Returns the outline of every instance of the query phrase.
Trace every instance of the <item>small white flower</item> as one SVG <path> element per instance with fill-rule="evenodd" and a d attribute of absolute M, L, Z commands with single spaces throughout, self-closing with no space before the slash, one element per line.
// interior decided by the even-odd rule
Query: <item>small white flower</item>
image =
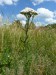
<path fill-rule="evenodd" d="M 27 7 L 20 12 L 20 13 L 25 15 L 30 13 L 30 15 L 37 15 L 37 11 L 34 10 L 34 9 Z"/>

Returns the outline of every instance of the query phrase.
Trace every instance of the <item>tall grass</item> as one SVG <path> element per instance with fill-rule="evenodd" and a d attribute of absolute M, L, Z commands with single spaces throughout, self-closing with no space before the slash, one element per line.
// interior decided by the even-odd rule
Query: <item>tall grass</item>
<path fill-rule="evenodd" d="M 25 38 L 25 34 L 24 30 L 20 27 L 17 27 L 16 23 L 14 26 L 14 24 L 10 26 L 6 26 L 0 27 L 0 64 L 5 64 L 9 62 L 10 62 L 10 66 L 9 64 L 8 67 L 3 66 L 2 69 L 0 66 L 0 71 L 2 75 L 52 75 L 56 75 L 56 29 L 54 28 L 47 28 L 49 27 L 45 28 L 46 27 L 40 28 L 33 28 L 35 29 L 30 28 L 28 32 L 28 37 L 27 41 L 28 41 L 25 47 L 24 44 L 21 40 L 24 40 Z M 26 52 L 25 52 L 27 49 L 27 61 L 26 58 Z M 27 74 L 26 73 L 27 71 Z"/>

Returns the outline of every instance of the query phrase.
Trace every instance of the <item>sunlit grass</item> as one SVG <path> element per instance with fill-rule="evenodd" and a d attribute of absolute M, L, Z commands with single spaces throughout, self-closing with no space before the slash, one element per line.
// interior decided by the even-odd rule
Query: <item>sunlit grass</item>
<path fill-rule="evenodd" d="M 17 27 L 16 23 L 15 25 L 0 27 L 0 63 L 5 64 L 9 62 L 10 60 L 10 66 L 6 67 L 2 67 L 2 72 L 1 70 L 2 75 L 26 75 L 25 72 L 28 71 L 27 74 L 28 75 L 56 75 L 56 30 L 55 28 L 51 28 L 47 27 L 46 29 L 46 27 L 40 28 L 29 29 L 28 34 L 28 40 L 27 40 L 28 42 L 25 48 L 24 45 L 24 44 L 21 40 L 21 39 L 24 40 L 25 34 L 24 30 L 20 27 Z M 27 60 L 26 60 L 25 56 L 26 58 L 26 52 L 25 52 L 27 49 Z M 27 63 L 24 62 L 28 61 L 27 62 Z"/>

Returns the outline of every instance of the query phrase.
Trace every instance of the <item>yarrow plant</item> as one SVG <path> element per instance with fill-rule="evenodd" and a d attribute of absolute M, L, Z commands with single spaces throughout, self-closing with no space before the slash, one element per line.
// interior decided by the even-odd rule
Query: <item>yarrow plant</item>
<path fill-rule="evenodd" d="M 29 57 L 28 53 L 28 49 L 27 50 L 26 48 L 29 48 L 26 46 L 28 45 L 27 41 L 28 37 L 28 32 L 30 19 L 32 16 L 32 21 L 35 15 L 38 15 L 36 11 L 34 9 L 30 8 L 26 7 L 28 8 L 23 9 L 20 13 L 24 15 L 25 16 L 27 20 L 26 19 L 25 30 L 25 40 L 23 40 L 25 48 L 25 51 L 25 55 L 26 53 L 24 63 L 25 64 L 24 68 L 24 72 L 26 72 L 23 74 L 29 75 L 29 70 L 30 62 L 29 64 L 30 60 L 28 62 L 28 55 Z"/>

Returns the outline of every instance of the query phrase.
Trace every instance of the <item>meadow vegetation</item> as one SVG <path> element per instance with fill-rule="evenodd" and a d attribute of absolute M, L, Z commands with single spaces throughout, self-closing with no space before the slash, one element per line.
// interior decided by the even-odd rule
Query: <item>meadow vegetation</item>
<path fill-rule="evenodd" d="M 5 25 L 1 27 L 0 28 L 0 74 L 3 75 L 56 75 L 56 27 L 55 29 L 56 25 L 56 23 L 53 28 L 53 25 L 49 26 L 51 25 L 44 27 L 35 27 L 35 26 L 32 22 L 30 25 L 28 32 L 28 37 L 27 42 L 25 45 L 23 41 L 25 38 L 25 33 L 24 29 L 25 29 L 19 21 L 15 21 L 15 22 L 11 24 L 13 25 Z M 8 64 L 6 65 L 3 64 Z"/>

